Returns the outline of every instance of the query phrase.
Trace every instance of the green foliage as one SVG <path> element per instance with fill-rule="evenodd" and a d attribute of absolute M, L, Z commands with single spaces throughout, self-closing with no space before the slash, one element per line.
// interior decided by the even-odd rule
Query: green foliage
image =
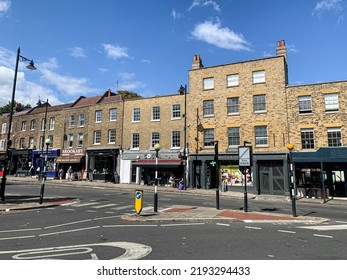
<path fill-rule="evenodd" d="M 144 98 L 138 94 L 137 93 L 125 90 L 119 90 L 116 92 L 122 96 L 124 100 L 131 99 L 133 99 Z"/>
<path fill-rule="evenodd" d="M 14 104 L 14 111 L 18 112 L 28 109 L 32 108 L 30 104 L 24 105 L 15 101 Z M 0 107 L 0 114 L 7 113 L 9 113 L 11 109 L 11 102 L 9 102 L 9 103 L 2 107 Z"/>

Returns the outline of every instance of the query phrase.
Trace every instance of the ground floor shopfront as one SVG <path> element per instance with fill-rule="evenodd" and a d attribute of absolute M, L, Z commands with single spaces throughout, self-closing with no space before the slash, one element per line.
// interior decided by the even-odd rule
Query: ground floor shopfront
<path fill-rule="evenodd" d="M 336 197 L 347 197 L 347 184 L 346 180 L 347 172 L 347 147 L 324 147 L 312 152 L 293 152 L 292 157 L 295 168 L 296 183 L 299 196 L 314 197 L 325 199 Z"/>
<path fill-rule="evenodd" d="M 246 183 L 249 192 L 256 194 L 266 194 L 289 195 L 289 184 L 288 155 L 285 153 L 263 154 L 253 154 L 253 165 L 249 168 L 239 168 L 238 153 L 233 153 L 220 153 L 218 157 L 218 169 L 217 176 L 219 176 L 219 187 L 232 191 L 238 191 L 243 192 Z M 217 181 L 212 176 L 216 176 L 214 170 L 214 154 L 194 154 L 189 156 L 189 171 L 190 169 L 189 184 L 191 187 L 208 189 L 218 187 L 212 183 Z"/>
<path fill-rule="evenodd" d="M 140 185 L 143 184 L 150 185 L 155 183 L 155 173 L 157 169 L 159 184 L 164 185 L 169 183 L 170 176 L 172 175 L 179 181 L 183 176 L 184 169 L 183 166 L 184 161 L 180 157 L 180 151 L 176 150 L 162 150 L 158 152 L 158 160 L 156 160 L 156 152 L 152 150 L 146 150 L 134 151 L 128 150 L 122 152 L 121 159 L 121 171 L 120 175 L 121 179 L 121 183 L 135 183 Z"/>

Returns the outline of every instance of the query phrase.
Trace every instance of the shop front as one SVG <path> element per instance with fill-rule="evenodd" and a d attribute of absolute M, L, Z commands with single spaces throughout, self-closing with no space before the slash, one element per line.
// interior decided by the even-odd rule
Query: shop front
<path fill-rule="evenodd" d="M 10 174 L 14 174 L 18 177 L 30 176 L 34 175 L 34 169 L 32 166 L 32 149 L 14 149 L 12 150 L 11 151 L 11 159 Z"/>
<path fill-rule="evenodd" d="M 83 149 L 62 149 L 60 155 L 57 159 L 57 166 L 58 164 L 57 170 L 60 170 L 61 167 L 64 171 L 65 177 L 66 179 L 68 175 L 67 172 L 71 165 L 72 171 L 71 178 L 73 180 L 82 180 L 85 175 L 85 150 Z"/>
<path fill-rule="evenodd" d="M 86 163 L 87 171 L 87 176 L 88 180 L 93 180 L 106 182 L 110 182 L 119 183 L 119 172 L 118 168 L 119 164 L 118 165 L 119 157 L 118 159 L 119 153 L 119 148 L 88 148 L 86 151 L 86 155 L 87 159 Z"/>
<path fill-rule="evenodd" d="M 60 154 L 60 149 L 49 149 L 47 152 L 44 148 L 44 150 L 33 150 L 32 153 L 32 175 L 35 174 L 39 178 L 41 178 L 41 175 L 44 170 L 44 167 L 46 163 L 46 178 L 49 179 L 54 179 L 58 177 L 58 173 L 57 160 Z M 45 162 L 45 159 L 47 155 L 47 162 Z"/>
<path fill-rule="evenodd" d="M 314 152 L 293 152 L 292 157 L 295 168 L 296 181 L 298 192 L 300 196 L 319 198 L 325 199 L 335 197 L 347 197 L 347 184 L 346 180 L 347 172 L 347 147 L 323 147 Z"/>
<path fill-rule="evenodd" d="M 243 170 L 238 165 L 238 158 L 237 149 L 230 153 L 219 153 L 218 158 L 218 173 L 220 186 L 225 190 L 242 191 L 246 181 L 248 187 L 253 187 L 253 175 L 251 169 L 245 169 L 246 177 Z M 190 157 L 190 184 L 195 188 L 203 188 L 207 189 L 216 188 L 214 184 L 215 180 L 214 176 L 215 176 L 214 168 L 215 168 L 214 154 L 191 154 Z"/>
<path fill-rule="evenodd" d="M 156 161 L 155 151 L 151 150 L 143 150 L 139 151 L 123 151 L 121 162 L 121 183 L 130 183 L 152 185 L 155 183 L 155 171 L 158 171 L 159 184 L 164 185 L 169 184 L 169 178 L 173 175 L 178 180 L 182 179 L 184 170 L 183 165 L 184 161 L 182 160 L 180 151 L 176 150 L 160 150 L 158 153 L 158 161 Z"/>

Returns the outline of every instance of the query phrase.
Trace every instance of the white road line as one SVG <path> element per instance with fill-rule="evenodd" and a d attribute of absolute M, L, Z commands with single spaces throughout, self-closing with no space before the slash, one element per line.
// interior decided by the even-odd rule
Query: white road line
<path fill-rule="evenodd" d="M 323 235 L 317 234 L 313 234 L 314 236 L 319 237 L 329 238 L 333 238 L 333 236 Z"/>
<path fill-rule="evenodd" d="M 106 228 L 115 228 L 130 227 L 158 227 L 158 225 L 149 224 L 147 225 L 140 225 L 136 224 L 138 225 L 104 225 L 101 227 Z"/>
<path fill-rule="evenodd" d="M 89 206 L 97 204 L 99 204 L 99 202 L 88 202 L 84 203 L 79 203 L 71 205 L 69 206 L 74 207 L 80 207 Z"/>
<path fill-rule="evenodd" d="M 6 230 L 0 231 L 0 233 L 5 233 L 18 232 L 31 231 L 35 231 L 43 229 L 41 228 L 33 228 L 29 229 L 22 229 L 10 230 Z"/>
<path fill-rule="evenodd" d="M 111 204 L 107 204 L 96 206 L 91 207 L 94 209 L 106 208 L 107 207 L 116 206 L 119 204 L 115 204 L 113 203 Z"/>
<path fill-rule="evenodd" d="M 297 233 L 294 231 L 282 230 L 278 230 L 278 232 L 286 233 L 295 234 Z"/>
<path fill-rule="evenodd" d="M 342 230 L 347 230 L 347 224 L 342 224 L 340 225 L 323 225 L 311 226 L 307 226 L 299 227 L 299 228 L 315 230 L 322 231 Z"/>
<path fill-rule="evenodd" d="M 69 225 L 78 224 L 92 221 L 92 219 L 89 219 L 85 220 L 78 221 L 67 223 L 61 224 L 50 226 L 45 227 L 45 229 L 55 228 L 57 227 L 61 227 Z"/>
<path fill-rule="evenodd" d="M 110 219 L 122 217 L 119 215 L 115 215 L 117 216 L 114 216 L 102 217 L 92 219 L 96 221 L 97 220 L 99 220 Z"/>
<path fill-rule="evenodd" d="M 32 235 L 30 236 L 26 236 L 14 237 L 0 238 L 0 241 L 5 240 L 11 240 L 22 239 L 33 238 L 36 236 Z"/>
<path fill-rule="evenodd" d="M 203 225 L 206 223 L 182 223 L 178 224 L 165 224 L 159 225 L 163 227 L 179 226 L 192 226 L 199 225 Z"/>
<path fill-rule="evenodd" d="M 347 221 L 334 221 L 337 223 L 347 224 Z"/>
<path fill-rule="evenodd" d="M 258 227 L 246 226 L 245 227 L 245 228 L 252 229 L 260 230 L 263 228 Z"/>
<path fill-rule="evenodd" d="M 223 226 L 230 226 L 230 224 L 218 223 L 216 223 L 216 225 Z"/>
<path fill-rule="evenodd" d="M 98 212 L 95 210 L 86 210 L 86 212 L 94 213 Z"/>
<path fill-rule="evenodd" d="M 99 228 L 101 227 L 99 226 L 93 226 L 95 227 L 82 228 L 71 230 L 62 231 L 58 232 L 55 232 L 43 234 L 38 235 L 41 237 L 43 236 L 56 235 L 61 234 L 74 232 L 83 231 Z"/>

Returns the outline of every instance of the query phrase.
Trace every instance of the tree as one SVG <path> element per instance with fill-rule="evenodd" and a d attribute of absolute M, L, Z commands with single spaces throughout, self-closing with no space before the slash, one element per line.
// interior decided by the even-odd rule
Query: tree
<path fill-rule="evenodd" d="M 122 96 L 124 100 L 128 99 L 132 99 L 143 98 L 143 97 L 136 93 L 130 91 L 124 90 L 120 90 L 116 91 Z"/>
<path fill-rule="evenodd" d="M 18 102 L 14 101 L 14 111 L 16 112 L 20 112 L 24 110 L 32 108 L 30 104 L 24 105 Z M 11 102 L 9 102 L 9 103 L 2 107 L 0 107 L 0 114 L 7 113 L 9 113 L 11 109 Z"/>

